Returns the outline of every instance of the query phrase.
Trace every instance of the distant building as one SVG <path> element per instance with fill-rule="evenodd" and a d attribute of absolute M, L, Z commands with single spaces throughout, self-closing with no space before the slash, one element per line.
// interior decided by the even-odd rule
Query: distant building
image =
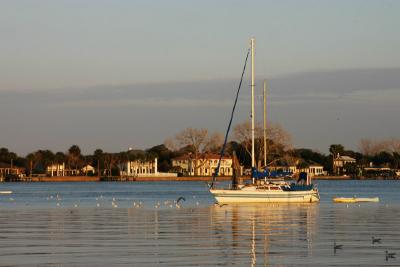
<path fill-rule="evenodd" d="M 356 159 L 353 158 L 348 156 L 342 156 L 338 154 L 336 158 L 334 158 L 333 163 L 333 170 L 334 174 L 339 175 L 347 174 L 346 173 L 346 164 L 356 164 Z"/>
<path fill-rule="evenodd" d="M 8 175 L 16 175 L 21 177 L 24 173 L 24 168 L 17 167 L 15 166 L 10 166 L 12 165 L 7 163 L 1 162 L 0 163 L 0 177 L 4 178 L 5 177 Z"/>
<path fill-rule="evenodd" d="M 177 173 L 167 173 L 159 172 L 158 169 L 158 159 L 154 157 L 154 160 L 129 160 L 118 164 L 118 167 L 120 171 L 120 176 L 129 177 L 177 177 Z"/>
<path fill-rule="evenodd" d="M 322 166 L 318 164 L 312 164 L 305 168 L 298 168 L 298 167 L 294 165 L 286 166 L 270 166 L 267 168 L 271 171 L 280 172 L 290 172 L 294 174 L 295 175 L 299 174 L 301 172 L 305 172 L 311 177 L 317 176 L 324 175 L 326 174 Z"/>
<path fill-rule="evenodd" d="M 120 164 L 118 166 L 120 170 L 120 175 L 123 176 L 129 176 L 136 177 L 143 176 L 141 177 L 150 176 L 157 176 L 158 174 L 158 159 L 156 158 L 153 160 L 146 161 L 140 160 L 131 160 L 123 162 Z"/>
<path fill-rule="evenodd" d="M 53 177 L 54 176 L 75 176 L 79 174 L 79 170 L 73 169 L 71 169 L 65 166 L 65 163 L 57 163 L 55 164 L 54 164 L 47 166 L 46 170 L 46 174 L 49 176 Z"/>
<path fill-rule="evenodd" d="M 183 175 L 187 175 L 191 176 L 196 175 L 203 176 L 212 176 L 215 172 L 218 166 L 218 163 L 220 156 L 215 154 L 208 154 L 200 156 L 202 157 L 197 160 L 197 165 L 194 159 L 189 156 L 190 155 L 185 155 L 178 157 L 172 159 L 172 165 L 174 169 L 180 171 Z M 222 157 L 219 172 L 219 176 L 231 176 L 233 172 L 232 163 L 232 157 Z M 195 174 L 195 166 L 197 166 L 197 173 Z M 241 168 L 241 174 L 243 169 Z"/>
<path fill-rule="evenodd" d="M 310 165 L 308 169 L 308 173 L 309 173 L 315 176 L 322 175 L 326 174 L 325 173 L 322 165 Z"/>
<path fill-rule="evenodd" d="M 94 175 L 96 173 L 96 169 L 92 166 L 88 164 L 89 165 L 84 166 L 81 170 L 83 174 L 88 175 Z"/>
<path fill-rule="evenodd" d="M 297 167 L 293 165 L 289 166 L 282 166 L 277 165 L 273 166 L 269 166 L 267 167 L 269 171 L 281 172 L 292 173 L 294 174 L 298 172 Z"/>

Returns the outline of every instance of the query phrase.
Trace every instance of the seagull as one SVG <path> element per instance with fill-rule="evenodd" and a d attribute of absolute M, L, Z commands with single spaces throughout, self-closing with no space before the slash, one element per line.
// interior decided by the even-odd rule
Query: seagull
<path fill-rule="evenodd" d="M 381 238 L 375 238 L 373 235 L 372 238 L 372 244 L 379 243 L 381 243 Z"/>
<path fill-rule="evenodd" d="M 177 205 L 179 202 L 179 201 L 184 200 L 182 201 L 186 201 L 186 199 L 184 197 L 180 196 L 176 201 Z"/>
<path fill-rule="evenodd" d="M 334 242 L 334 254 L 336 254 L 336 250 L 338 249 L 342 249 L 343 247 L 343 245 L 337 245 L 335 241 Z"/>
<path fill-rule="evenodd" d="M 389 253 L 386 249 L 385 253 L 386 257 L 386 261 L 388 261 L 389 258 L 396 258 L 395 254 L 396 256 L 396 253 Z"/>

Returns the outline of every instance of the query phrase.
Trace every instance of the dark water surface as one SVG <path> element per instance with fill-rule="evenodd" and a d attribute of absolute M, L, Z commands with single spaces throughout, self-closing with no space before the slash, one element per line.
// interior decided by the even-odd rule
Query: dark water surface
<path fill-rule="evenodd" d="M 400 253 L 400 181 L 319 181 L 318 185 L 322 200 L 320 204 L 256 204 L 215 206 L 213 197 L 209 194 L 204 182 L 112 183 L 0 183 L 0 191 L 13 190 L 11 195 L 0 194 L 0 266 L 400 266 L 400 259 L 385 259 L 385 251 Z M 330 202 L 333 196 L 354 196 L 362 197 L 379 196 L 381 203 L 337 204 Z M 382 238 L 382 243 L 372 244 L 371 236 Z M 180 195 L 186 198 L 177 207 L 174 202 Z M 335 251 L 333 247 L 334 241 L 344 247 Z"/>

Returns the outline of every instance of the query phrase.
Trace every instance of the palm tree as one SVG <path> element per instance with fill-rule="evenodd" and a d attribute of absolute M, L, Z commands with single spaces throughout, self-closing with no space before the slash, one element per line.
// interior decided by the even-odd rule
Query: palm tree
<path fill-rule="evenodd" d="M 78 145 L 73 145 L 69 148 L 68 153 L 68 161 L 71 168 L 71 163 L 74 167 L 75 173 L 76 174 L 78 169 L 78 165 L 81 159 L 81 151 Z"/>
<path fill-rule="evenodd" d="M 55 162 L 57 166 L 56 175 L 58 176 L 59 174 L 60 168 L 59 168 L 61 164 L 65 163 L 66 159 L 66 155 L 62 152 L 57 152 L 54 157 L 54 162 Z M 63 172 L 62 176 L 64 176 L 64 169 Z"/>
<path fill-rule="evenodd" d="M 103 157 L 103 150 L 101 149 L 96 149 L 93 154 L 94 156 L 95 161 L 96 159 L 97 165 L 97 175 L 100 176 L 100 162 L 102 161 Z"/>
<path fill-rule="evenodd" d="M 47 170 L 48 167 L 53 165 L 55 158 L 55 156 L 53 152 L 49 150 L 40 150 L 41 155 L 42 159 L 42 163 L 44 170 Z"/>
<path fill-rule="evenodd" d="M 35 157 L 34 153 L 30 153 L 26 156 L 27 162 L 28 164 L 29 162 L 29 175 L 32 176 L 34 164 L 35 162 Z"/>

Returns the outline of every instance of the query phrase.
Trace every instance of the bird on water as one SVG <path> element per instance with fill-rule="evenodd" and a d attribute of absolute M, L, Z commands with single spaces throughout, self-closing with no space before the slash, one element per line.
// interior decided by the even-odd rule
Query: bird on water
<path fill-rule="evenodd" d="M 334 247 L 333 245 L 334 250 L 334 254 L 336 254 L 336 250 L 344 248 L 342 247 L 344 246 L 340 244 L 336 244 L 336 241 L 334 241 Z"/>
<path fill-rule="evenodd" d="M 375 238 L 373 235 L 372 238 L 372 244 L 379 243 L 381 243 L 381 238 Z"/>
<path fill-rule="evenodd" d="M 386 259 L 387 262 L 389 258 L 396 258 L 396 253 L 391 252 L 389 253 L 386 249 L 385 253 Z"/>

